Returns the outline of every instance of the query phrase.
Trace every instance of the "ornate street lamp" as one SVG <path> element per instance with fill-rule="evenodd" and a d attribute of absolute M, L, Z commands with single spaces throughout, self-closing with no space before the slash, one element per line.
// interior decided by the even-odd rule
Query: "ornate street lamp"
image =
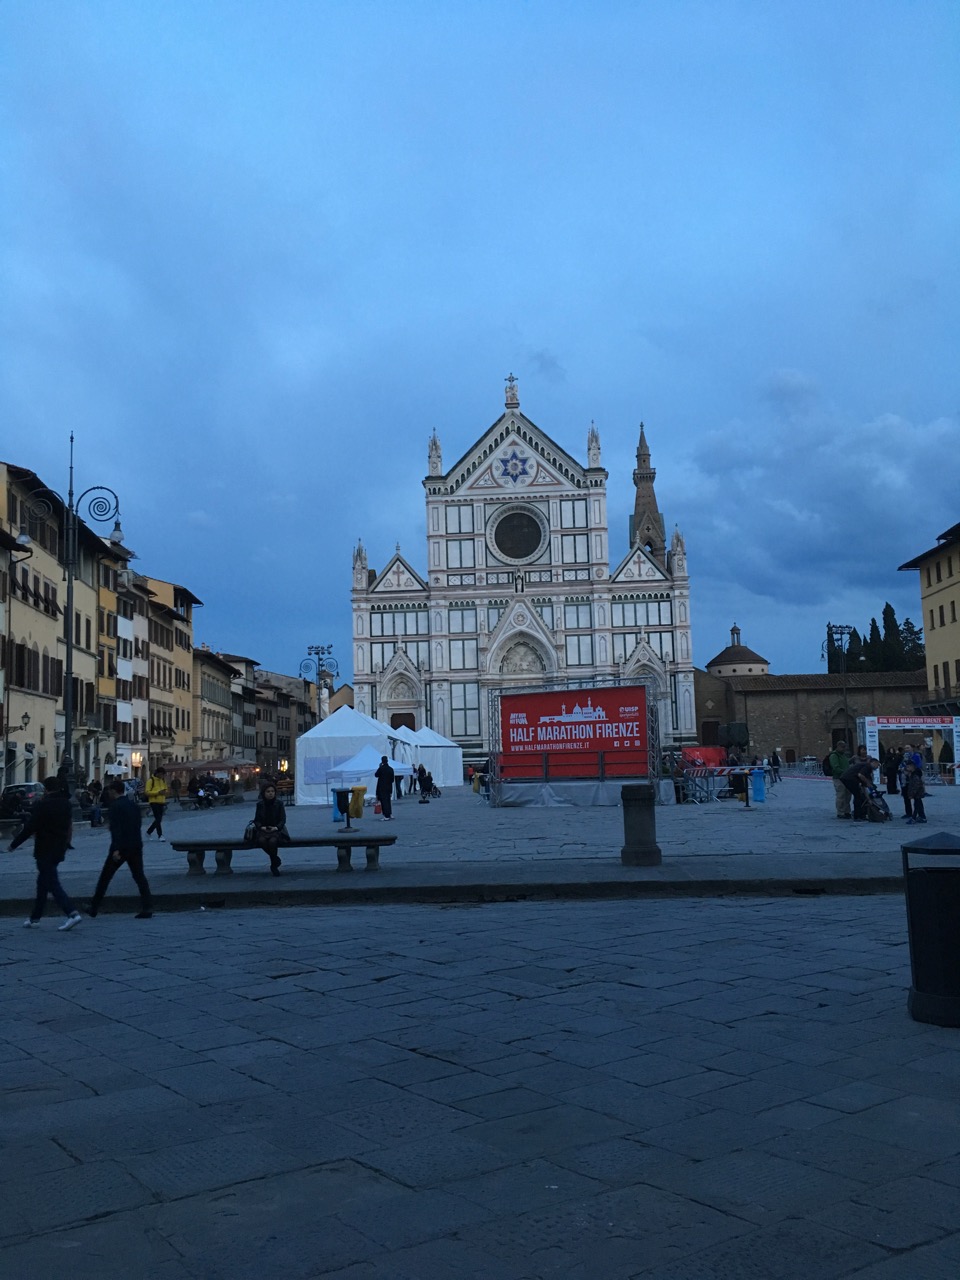
<path fill-rule="evenodd" d="M 844 710 L 844 730 L 847 749 L 852 751 L 853 745 L 850 733 L 847 682 L 847 653 L 850 636 L 854 630 L 852 626 L 845 624 L 834 624 L 827 622 L 827 639 L 824 644 L 824 656 L 829 666 L 829 655 L 832 647 L 839 655 L 842 693 Z"/>
<path fill-rule="evenodd" d="M 83 508 L 87 520 L 103 524 L 115 521 L 108 540 L 115 546 L 122 545 L 124 537 L 119 518 L 120 499 L 112 489 L 99 485 L 91 486 L 78 495 L 74 495 L 74 436 L 71 431 L 70 442 L 68 495 L 66 500 L 47 485 L 33 492 L 24 503 L 30 516 L 40 519 L 52 518 L 55 513 L 54 497 L 64 510 L 65 519 L 63 560 L 66 580 L 65 668 L 63 701 L 64 711 L 64 747 L 58 771 L 61 783 L 73 806 L 75 815 L 79 815 L 79 806 L 76 799 L 76 773 L 73 746 L 74 720 L 73 682 L 74 630 L 74 582 L 78 564 L 78 514 Z M 21 529 L 21 539 L 26 533 L 26 529 Z"/>
<path fill-rule="evenodd" d="M 301 676 L 305 682 L 313 674 L 317 687 L 317 717 L 318 723 L 322 718 L 322 687 L 326 682 L 322 679 L 325 674 L 335 678 L 340 674 L 337 660 L 332 657 L 333 644 L 326 645 L 309 645 L 307 649 L 309 656 L 302 661 L 299 668 Z"/>

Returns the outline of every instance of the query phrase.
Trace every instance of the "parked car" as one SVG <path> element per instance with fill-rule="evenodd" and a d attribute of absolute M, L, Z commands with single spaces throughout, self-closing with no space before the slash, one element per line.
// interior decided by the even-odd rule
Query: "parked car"
<path fill-rule="evenodd" d="M 0 795 L 0 818 L 13 818 L 23 815 L 45 793 L 42 784 L 32 782 L 20 784 L 11 784 L 5 787 Z"/>

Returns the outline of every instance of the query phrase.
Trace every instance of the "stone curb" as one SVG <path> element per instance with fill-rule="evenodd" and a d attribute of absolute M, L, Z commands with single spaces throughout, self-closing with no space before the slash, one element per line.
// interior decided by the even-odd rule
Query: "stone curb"
<path fill-rule="evenodd" d="M 179 912 L 209 909 L 334 905 L 480 904 L 509 901 L 656 898 L 776 897 L 795 896 L 860 896 L 903 893 L 902 876 L 849 877 L 810 877 L 786 878 L 674 879 L 542 880 L 467 880 L 462 883 L 385 884 L 380 883 L 280 888 L 229 887 L 220 892 L 212 885 L 205 891 L 188 890 L 180 893 L 154 893 L 154 904 L 156 912 Z M 111 893 L 104 903 L 101 914 L 127 914 L 139 911 L 139 899 L 135 893 Z M 32 906 L 33 897 L 0 901 L 0 916 L 25 916 Z M 47 915 L 57 912 L 55 906 L 48 902 Z"/>

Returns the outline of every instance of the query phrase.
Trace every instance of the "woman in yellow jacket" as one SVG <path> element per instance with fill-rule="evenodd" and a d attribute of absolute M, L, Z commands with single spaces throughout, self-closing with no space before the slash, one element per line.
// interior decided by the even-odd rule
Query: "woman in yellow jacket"
<path fill-rule="evenodd" d="M 156 831 L 158 841 L 164 841 L 162 830 L 162 821 L 167 799 L 167 787 L 165 777 L 165 771 L 162 766 L 158 766 L 148 781 L 146 788 L 146 797 L 153 815 L 153 820 L 146 833 L 147 838 Z"/>

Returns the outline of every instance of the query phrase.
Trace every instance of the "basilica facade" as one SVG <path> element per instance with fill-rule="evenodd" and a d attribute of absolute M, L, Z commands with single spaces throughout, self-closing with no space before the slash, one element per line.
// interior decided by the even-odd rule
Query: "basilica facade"
<path fill-rule="evenodd" d="M 675 530 L 668 545 L 654 490 L 655 474 L 642 424 L 634 472 L 635 502 L 624 556 L 611 562 L 607 516 L 607 471 L 602 467 L 599 432 L 590 425 L 584 466 L 521 412 L 517 381 L 507 380 L 504 412 L 451 467 L 444 469 L 441 443 L 435 432 L 428 446 L 428 474 L 423 481 L 426 503 L 426 555 L 416 568 L 398 549 L 382 570 L 371 569 L 362 542 L 354 549 L 352 585 L 354 706 L 386 723 L 419 728 L 425 724 L 462 745 L 466 759 L 482 759 L 497 742 L 490 692 L 644 681 L 659 709 L 660 741 L 665 747 L 696 740 L 688 574 L 683 537 Z"/>

